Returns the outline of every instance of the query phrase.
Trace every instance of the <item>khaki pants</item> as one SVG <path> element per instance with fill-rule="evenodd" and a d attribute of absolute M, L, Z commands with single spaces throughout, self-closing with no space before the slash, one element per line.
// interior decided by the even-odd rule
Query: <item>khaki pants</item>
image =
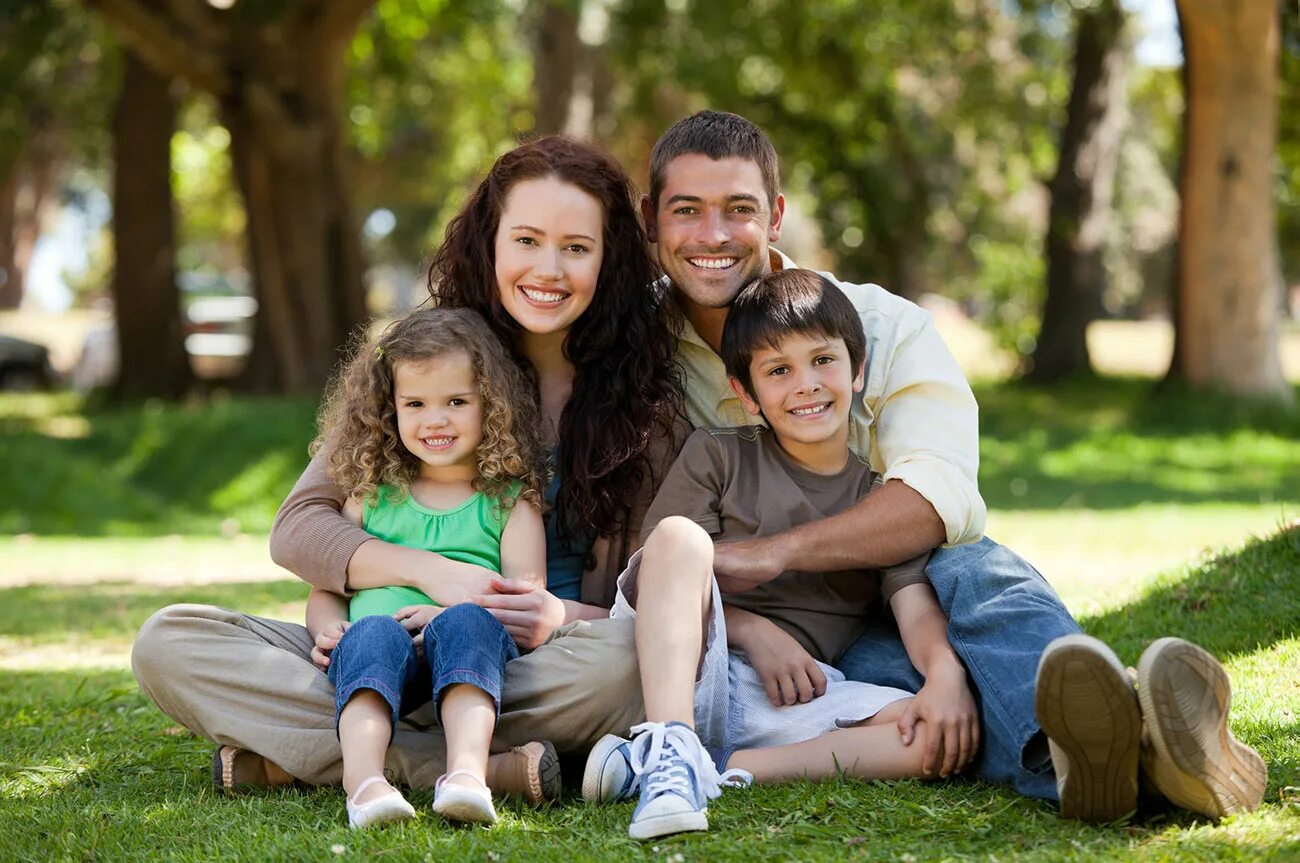
<path fill-rule="evenodd" d="M 158 610 L 141 628 L 132 650 L 132 667 L 142 690 L 174 721 L 219 745 L 234 745 L 259 753 L 298 779 L 314 784 L 337 784 L 342 778 L 341 753 L 335 727 L 334 686 L 310 661 L 311 640 L 303 626 L 206 605 L 178 604 Z M 578 621 L 559 628 L 545 645 L 507 664 L 500 718 L 492 741 L 495 752 L 532 740 L 550 740 L 561 753 L 585 750 L 606 733 L 624 733 L 644 716 L 631 620 Z M 445 770 L 445 740 L 434 719 L 430 703 L 400 721 L 388 751 L 387 769 L 394 781 L 416 788 L 429 788 Z"/>

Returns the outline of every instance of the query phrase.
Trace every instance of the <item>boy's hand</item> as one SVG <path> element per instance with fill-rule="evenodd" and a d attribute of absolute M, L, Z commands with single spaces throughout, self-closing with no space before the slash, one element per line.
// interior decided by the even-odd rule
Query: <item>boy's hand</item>
<path fill-rule="evenodd" d="M 713 568 L 720 590 L 725 593 L 739 593 L 753 589 L 776 578 L 787 569 L 774 538 L 767 537 L 733 542 L 715 543 Z"/>
<path fill-rule="evenodd" d="M 805 703 L 825 693 L 827 680 L 818 664 L 799 642 L 779 627 L 769 621 L 759 618 L 753 623 L 754 631 L 744 646 L 747 656 L 763 683 L 770 701 L 775 706 Z"/>
<path fill-rule="evenodd" d="M 311 660 L 320 670 L 324 671 L 328 668 L 332 651 L 340 641 L 342 636 L 351 625 L 348 620 L 339 620 L 328 624 L 315 636 L 314 645 L 311 651 Z"/>
<path fill-rule="evenodd" d="M 916 722 L 925 721 L 925 751 L 922 766 L 923 774 L 930 775 L 937 771 L 944 778 L 967 767 L 978 751 L 980 738 L 977 706 L 967 684 L 965 668 L 957 661 L 932 670 L 920 692 L 910 701 L 897 723 L 904 745 L 910 745 L 914 739 Z"/>

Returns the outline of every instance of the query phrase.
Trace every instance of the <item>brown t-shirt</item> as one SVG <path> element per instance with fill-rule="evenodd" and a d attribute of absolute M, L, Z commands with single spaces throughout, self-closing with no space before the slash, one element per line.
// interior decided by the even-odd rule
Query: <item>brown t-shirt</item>
<path fill-rule="evenodd" d="M 771 431 L 763 426 L 722 429 L 699 429 L 688 438 L 647 513 L 642 530 L 642 541 L 665 516 L 686 516 L 704 528 L 717 541 L 735 541 L 771 535 L 842 512 L 864 497 L 880 480 L 864 461 L 851 454 L 845 468 L 833 475 L 817 474 L 798 465 L 782 450 Z M 860 569 L 831 572 L 791 571 L 744 593 L 724 594 L 725 603 L 766 617 L 799 641 L 815 658 L 833 664 L 865 629 L 868 619 L 898 590 L 910 584 L 924 583 L 928 553 L 902 564 L 881 570 Z"/>

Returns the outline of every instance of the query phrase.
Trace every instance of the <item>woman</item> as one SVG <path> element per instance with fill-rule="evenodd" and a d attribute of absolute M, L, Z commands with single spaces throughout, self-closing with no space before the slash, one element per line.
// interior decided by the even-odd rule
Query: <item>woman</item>
<path fill-rule="evenodd" d="M 608 731 L 624 729 L 641 716 L 631 626 L 607 619 L 617 577 L 632 549 L 642 516 L 682 437 L 680 388 L 672 357 L 674 321 L 655 293 L 657 272 L 636 213 L 633 188 L 616 161 L 596 147 L 562 138 L 544 138 L 502 155 L 451 225 L 429 272 L 430 295 L 437 304 L 473 309 L 483 315 L 536 382 L 547 442 L 553 448 L 556 477 L 548 495 L 554 507 L 547 521 L 549 591 L 541 591 L 433 553 L 384 543 L 349 523 L 339 513 L 345 498 L 325 471 L 326 452 L 315 457 L 278 513 L 271 537 L 272 559 L 314 586 L 337 592 L 402 583 L 416 587 L 442 605 L 474 600 L 492 612 L 523 647 L 544 646 L 508 664 L 495 748 L 544 737 L 562 751 L 582 750 Z M 142 628 L 133 650 L 133 667 L 142 688 L 174 720 L 221 745 L 214 759 L 214 780 L 222 787 L 298 780 L 335 784 L 342 773 L 328 680 L 310 665 L 311 640 L 303 627 L 207 606 L 182 605 L 158 611 Z M 394 733 L 387 764 L 395 779 L 413 787 L 429 787 L 444 768 L 441 741 L 430 741 L 432 720 L 417 711 Z M 536 785 L 537 751 L 494 757 L 487 780 L 496 789 Z"/>

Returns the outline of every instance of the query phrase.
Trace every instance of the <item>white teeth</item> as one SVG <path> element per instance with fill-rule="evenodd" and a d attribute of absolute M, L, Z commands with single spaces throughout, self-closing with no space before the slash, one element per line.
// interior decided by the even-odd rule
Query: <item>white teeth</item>
<path fill-rule="evenodd" d="M 552 303 L 561 301 L 568 295 L 561 292 L 549 292 L 526 288 L 520 288 L 530 299 L 536 302 L 543 303 Z"/>
<path fill-rule="evenodd" d="M 430 437 L 428 438 L 422 438 L 422 442 L 429 446 L 434 447 L 446 446 L 453 442 L 456 438 L 452 437 Z"/>
<path fill-rule="evenodd" d="M 829 409 L 831 404 L 827 403 L 819 406 L 804 408 L 793 409 L 789 412 L 797 416 L 806 416 L 821 413 Z"/>
<path fill-rule="evenodd" d="M 731 267 L 738 261 L 733 257 L 731 258 L 717 258 L 713 259 L 705 258 L 695 258 L 687 260 L 695 267 L 709 269 L 725 269 Z"/>

